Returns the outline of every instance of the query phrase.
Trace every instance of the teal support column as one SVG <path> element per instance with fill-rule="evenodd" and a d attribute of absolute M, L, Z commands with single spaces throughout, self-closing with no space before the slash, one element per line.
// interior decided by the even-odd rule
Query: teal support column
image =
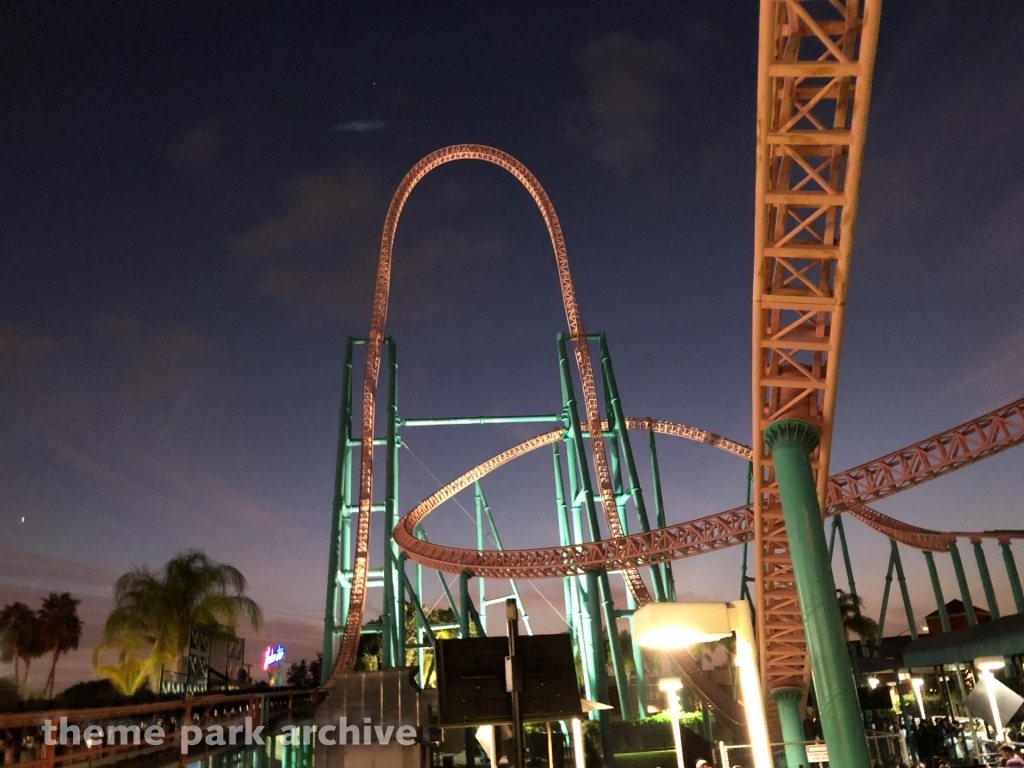
<path fill-rule="evenodd" d="M 740 597 L 747 600 L 751 607 L 752 613 L 754 608 L 752 598 L 749 588 L 750 577 L 748 577 L 748 541 L 744 541 L 742 547 L 741 574 L 741 584 Z M 751 503 L 753 472 L 753 462 L 748 462 L 747 484 L 746 491 L 746 503 L 748 507 Z"/>
<path fill-rule="evenodd" d="M 656 447 L 655 434 L 652 430 L 649 434 L 649 448 L 651 459 L 651 468 L 657 524 L 658 528 L 663 528 L 667 525 L 663 499 L 659 465 Z M 667 561 L 662 564 L 663 576 L 668 601 L 676 601 L 674 578 L 671 561 Z"/>
<path fill-rule="evenodd" d="M 950 625 L 943 595 L 934 559 L 933 553 L 929 551 L 924 551 L 924 555 L 928 569 L 937 605 L 940 620 L 943 633 L 950 633 Z"/>
<path fill-rule="evenodd" d="M 772 454 L 790 549 L 823 733 L 829 748 L 831 768 L 863 768 L 871 763 L 854 679 L 836 597 L 836 589 L 829 561 L 823 523 L 809 453 L 819 444 L 819 433 L 811 424 L 797 420 L 781 420 L 770 425 L 764 432 L 765 443 Z"/>
<path fill-rule="evenodd" d="M 607 578 L 599 579 L 600 593 L 609 646 L 609 653 L 615 678 L 619 701 L 621 718 L 625 720 L 632 720 L 636 717 L 632 704 L 621 645 L 619 638 L 612 595 L 606 574 L 602 574 Z"/>
<path fill-rule="evenodd" d="M 1011 548 L 1010 540 L 1006 539 L 999 542 L 1014 600 L 1017 614 L 1024 613 L 1024 591 Z"/>
<path fill-rule="evenodd" d="M 642 718 L 647 717 L 647 708 L 649 704 L 647 691 L 646 674 L 644 667 L 642 649 L 635 640 L 635 633 L 633 625 L 632 616 L 636 608 L 636 603 L 628 589 L 626 595 L 629 620 L 632 653 L 634 664 L 636 670 L 637 702 L 638 717 Z"/>
<path fill-rule="evenodd" d="M 483 551 L 484 547 L 483 496 L 479 481 L 474 484 L 475 518 L 477 551 Z M 478 580 L 478 603 L 482 612 L 481 622 L 486 630 L 486 579 L 482 578 Z"/>
<path fill-rule="evenodd" d="M 340 610 L 347 613 L 348 597 L 348 588 L 343 585 L 339 596 L 339 569 L 343 567 L 351 573 L 351 524 L 348 508 L 351 473 L 351 450 L 348 446 L 351 426 L 351 405 L 353 338 L 347 337 L 342 375 L 340 414 L 333 497 L 326 602 L 322 656 L 322 682 L 326 682 L 333 668 L 335 637 L 339 627 L 345 626 L 345 616 L 339 616 Z"/>
<path fill-rule="evenodd" d="M 998 620 L 1000 616 L 999 610 L 985 554 L 980 539 L 974 539 L 972 543 L 978 568 L 980 574 L 988 608 L 993 621 Z"/>
<path fill-rule="evenodd" d="M 598 571 L 589 568 L 586 572 L 587 597 L 592 636 L 595 640 L 593 648 L 593 666 L 596 672 L 596 690 L 598 701 L 607 702 L 609 697 L 604 649 L 600 639 L 602 635 L 599 591 L 600 575 Z M 609 768 L 615 768 L 614 747 L 611 731 L 610 714 L 608 710 L 601 710 L 596 714 L 600 727 L 602 745 L 605 758 L 604 764 Z"/>
<path fill-rule="evenodd" d="M 714 743 L 712 714 L 706 700 L 702 698 L 700 703 L 701 709 L 702 730 L 705 741 L 712 744 Z M 680 727 L 677 723 L 676 727 Z"/>
<path fill-rule="evenodd" d="M 977 625 L 977 619 L 976 614 L 958 547 L 955 541 L 951 541 L 949 545 L 949 549 L 962 598 L 969 627 Z"/>
<path fill-rule="evenodd" d="M 880 612 L 878 621 L 877 638 L 877 645 L 881 643 L 884 636 L 884 629 L 888 603 L 890 594 L 895 564 L 895 553 L 891 552 L 889 563 L 885 580 Z"/>
<path fill-rule="evenodd" d="M 907 618 L 910 637 L 915 641 L 918 637 L 918 633 L 902 563 L 897 544 L 894 540 L 890 539 L 892 556 L 893 556 L 895 567 Z"/>
<path fill-rule="evenodd" d="M 397 369 L 396 346 L 393 339 L 389 338 L 385 340 L 388 350 L 388 396 L 387 417 L 385 497 L 384 524 L 385 554 L 383 568 L 384 608 L 382 615 L 383 624 L 382 639 L 382 659 L 384 669 L 404 665 L 404 602 L 398 584 L 398 576 L 396 568 L 398 552 L 393 540 L 393 530 L 397 522 L 398 486 L 397 457 Z"/>
<path fill-rule="evenodd" d="M 849 586 L 850 593 L 854 600 L 855 612 L 860 616 L 860 605 L 850 556 L 846 539 L 844 525 L 842 521 L 842 514 L 834 516 L 834 525 L 839 535 L 839 539 Z"/>
<path fill-rule="evenodd" d="M 634 504 L 641 532 L 649 532 L 651 528 L 627 429 L 605 334 L 601 332 L 599 336 L 603 377 L 607 402 L 606 409 L 618 442 L 621 446 L 629 483 L 629 492 Z M 650 570 L 655 601 L 666 601 L 666 596 L 663 581 L 663 569 L 654 565 Z M 621 492 L 621 488 L 616 488 L 617 497 Z M 618 480 L 621 486 L 621 474 Z"/>
<path fill-rule="evenodd" d="M 470 617 L 469 606 L 470 602 L 469 585 L 469 580 L 471 576 L 466 570 L 459 573 L 459 606 L 457 618 L 459 625 L 460 638 L 465 639 L 471 637 L 470 628 Z"/>
<path fill-rule="evenodd" d="M 470 595 L 469 584 L 470 574 L 466 571 L 462 571 L 459 575 L 459 608 L 457 615 L 459 626 L 460 638 L 470 638 Z M 466 765 L 475 765 L 476 745 L 475 728 L 466 728 L 464 732 Z"/>
<path fill-rule="evenodd" d="M 806 739 L 803 727 L 803 714 L 800 710 L 800 705 L 803 698 L 803 691 L 799 688 L 787 688 L 771 690 L 771 697 L 775 701 L 779 715 L 783 741 L 786 742 L 785 751 L 787 768 L 796 768 L 809 766 L 806 749 L 802 742 Z M 833 747 L 829 746 L 830 756 Z"/>

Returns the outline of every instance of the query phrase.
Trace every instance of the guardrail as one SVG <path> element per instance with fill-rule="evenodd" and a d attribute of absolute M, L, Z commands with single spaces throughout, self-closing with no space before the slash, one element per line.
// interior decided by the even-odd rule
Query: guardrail
<path fill-rule="evenodd" d="M 272 719 L 311 711 L 323 696 L 320 689 L 209 695 L 145 704 L 84 709 L 66 709 L 0 714 L 1 766 L 16 765 L 20 768 L 53 768 L 85 762 L 95 765 L 173 749 L 179 750 L 184 726 L 199 726 L 204 737 L 212 726 L 235 727 L 230 743 L 235 743 L 241 729 L 238 724 L 249 717 L 252 726 L 268 726 Z M 63 721 L 69 732 L 76 726 L 81 736 L 79 743 L 47 744 L 42 728 L 47 723 L 58 727 Z M 149 744 L 141 735 L 154 726 L 160 726 L 160 744 Z M 127 731 L 111 732 L 122 727 L 138 728 L 139 738 L 130 737 Z M 85 738 L 85 732 L 90 726 L 98 727 L 101 735 Z M 59 740 L 59 731 L 50 731 L 51 740 Z M 180 756 L 181 767 L 189 761 L 189 755 Z M 124 743 L 112 743 L 114 732 Z"/>

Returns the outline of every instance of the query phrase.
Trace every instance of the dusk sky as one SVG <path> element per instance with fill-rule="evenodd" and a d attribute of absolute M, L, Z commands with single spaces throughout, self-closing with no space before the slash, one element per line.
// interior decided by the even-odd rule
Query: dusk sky
<path fill-rule="evenodd" d="M 429 151 L 464 141 L 496 146 L 525 163 L 547 189 L 561 220 L 586 329 L 607 332 L 625 412 L 697 425 L 749 445 L 757 2 L 720 3 L 392 4 L 191 3 L 7 3 L 0 16 L 0 604 L 67 590 L 83 600 L 84 642 L 58 669 L 58 687 L 88 677 L 116 577 L 136 563 L 158 567 L 181 548 L 196 547 L 243 570 L 268 619 L 259 636 L 247 630 L 249 662 L 270 642 L 285 642 L 290 661 L 312 656 L 321 644 L 342 354 L 346 336 L 366 336 L 380 234 L 390 196 L 408 168 Z M 928 436 L 1024 395 L 1024 47 L 1024 4 L 961 2 L 887 3 L 883 10 L 842 357 L 833 461 L 836 472 Z M 555 341 L 565 324 L 550 243 L 532 199 L 514 179 L 490 164 L 459 162 L 434 171 L 413 193 L 398 230 L 388 331 L 398 342 L 400 414 L 405 417 L 555 413 L 560 409 Z M 908 522 L 937 529 L 1024 528 L 1024 450 L 1017 449 L 877 504 L 878 509 Z M 449 480 L 542 426 L 406 429 L 401 461 L 401 512 Z M 660 441 L 669 522 L 679 522 L 743 503 L 747 463 L 704 446 Z M 508 549 L 558 543 L 549 453 L 538 452 L 483 482 Z M 738 548 L 674 564 L 680 597 L 735 600 L 740 586 Z M 877 616 L 887 558 L 884 538 L 851 520 L 848 525 L 860 592 Z M 536 628 L 560 632 L 561 585 L 541 581 L 521 585 Z M 470 546 L 471 525 L 457 505 L 446 505 L 425 523 L 432 541 Z M 918 617 L 936 608 L 921 555 L 903 550 Z M 1012 608 L 1003 564 L 992 545 L 989 560 L 1003 607 Z M 958 597 L 948 556 L 940 557 L 948 598 Z M 901 610 L 892 610 L 886 634 L 906 628 Z M 380 592 L 374 590 L 366 618 L 379 614 Z M 638 462 L 647 465 L 646 440 L 637 439 Z M 984 603 L 971 557 L 975 601 Z M 427 604 L 441 594 L 432 578 Z"/>

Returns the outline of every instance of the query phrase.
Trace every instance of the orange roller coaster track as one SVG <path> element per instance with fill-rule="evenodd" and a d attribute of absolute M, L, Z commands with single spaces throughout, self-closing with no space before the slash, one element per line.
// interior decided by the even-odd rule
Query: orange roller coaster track
<path fill-rule="evenodd" d="M 626 570 L 669 560 L 681 559 L 741 544 L 754 538 L 753 509 L 748 505 L 652 531 L 576 545 L 525 550 L 475 550 L 454 548 L 416 538 L 415 529 L 433 510 L 492 471 L 536 449 L 562 440 L 564 429 L 555 429 L 525 440 L 458 477 L 415 506 L 395 527 L 395 542 L 413 561 L 450 574 L 465 571 L 475 576 L 491 578 L 554 578 L 579 574 L 591 568 Z M 947 431 L 830 478 L 830 488 L 839 489 L 829 508 L 830 515 L 845 512 L 894 540 L 922 550 L 945 551 L 955 538 L 992 538 L 1000 540 L 1024 538 L 1024 531 L 940 532 L 909 525 L 867 507 L 862 501 L 892 494 L 976 462 L 1024 442 L 1024 399 L 1020 399 Z M 750 448 L 707 431 L 676 423 L 651 419 L 625 419 L 629 429 L 675 436 L 704 443 L 749 460 L 753 454 Z M 889 464 L 897 457 L 917 456 L 919 461 L 902 463 L 903 472 L 892 475 L 888 485 L 855 486 L 844 479 L 862 476 L 866 468 Z M 957 446 L 956 450 L 934 451 L 936 445 Z"/>
<path fill-rule="evenodd" d="M 540 183 L 524 165 L 506 153 L 488 146 L 465 144 L 443 148 L 424 157 L 404 177 L 393 197 L 386 216 L 382 238 L 365 363 L 360 451 L 359 491 L 354 558 L 348 609 L 343 637 L 333 670 L 351 671 L 356 660 L 366 597 L 370 550 L 370 527 L 373 492 L 373 452 L 377 387 L 388 306 L 394 238 L 401 213 L 413 189 L 431 171 L 444 164 L 459 160 L 478 160 L 498 165 L 520 181 L 534 199 L 546 224 L 554 252 L 566 318 L 580 376 L 588 429 L 591 433 L 591 452 L 605 519 L 612 536 L 621 537 L 623 532 L 618 516 L 601 426 L 597 392 L 586 336 L 569 269 L 564 239 L 554 207 Z M 651 600 L 646 586 L 635 568 L 623 572 L 631 592 L 640 605 Z"/>

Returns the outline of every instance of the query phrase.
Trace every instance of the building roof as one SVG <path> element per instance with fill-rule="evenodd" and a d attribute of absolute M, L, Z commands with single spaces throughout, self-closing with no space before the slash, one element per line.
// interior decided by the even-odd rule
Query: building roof
<path fill-rule="evenodd" d="M 955 599 L 948 601 L 945 605 L 947 616 L 961 615 L 965 615 L 966 611 L 965 604 L 960 600 Z M 990 618 L 990 613 L 981 607 L 975 606 L 974 608 L 977 618 Z M 936 610 L 926 615 L 926 619 L 939 617 L 939 612 Z"/>

